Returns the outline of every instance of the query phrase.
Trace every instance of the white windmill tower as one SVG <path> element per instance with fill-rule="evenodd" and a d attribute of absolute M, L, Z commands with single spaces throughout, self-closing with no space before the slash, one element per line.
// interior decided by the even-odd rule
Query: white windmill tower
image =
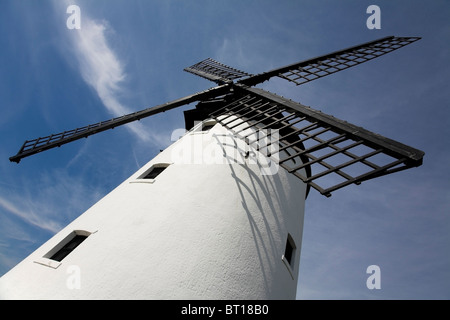
<path fill-rule="evenodd" d="M 31 254 L 0 279 L 0 298 L 39 299 L 295 299 L 297 286 L 305 200 L 311 187 L 327 197 L 336 189 L 422 164 L 423 152 L 253 86 L 278 76 L 299 85 L 373 59 L 418 40 L 414 37 L 395 37 L 391 36 L 256 75 L 251 75 L 208 59 L 184 70 L 219 83 L 216 87 L 158 106 L 88 126 L 25 142 L 17 155 L 9 159 L 15 162 L 36 153 L 167 110 L 198 101 L 196 108 L 185 112 L 187 133 Z M 347 168 L 359 167 L 357 174 Z M 377 155 L 384 155 L 380 164 Z"/>

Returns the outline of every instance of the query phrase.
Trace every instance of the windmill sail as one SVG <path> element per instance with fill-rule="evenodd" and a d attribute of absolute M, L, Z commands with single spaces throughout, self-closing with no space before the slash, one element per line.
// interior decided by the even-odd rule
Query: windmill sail
<path fill-rule="evenodd" d="M 220 123 L 239 136 L 251 126 L 255 134 L 259 130 L 269 128 L 278 130 L 278 140 L 279 146 L 277 154 L 279 165 L 325 196 L 330 196 L 331 192 L 351 184 L 359 184 L 363 181 L 421 165 L 424 152 L 387 138 L 321 112 L 263 90 L 237 85 L 235 89 L 236 93 L 235 101 L 229 103 L 210 115 Z M 256 139 L 253 134 L 239 137 L 252 144 Z M 251 123 L 245 127 L 235 131 L 242 123 Z M 263 145 L 264 149 L 269 145 Z"/>
<path fill-rule="evenodd" d="M 61 146 L 62 145 L 110 129 L 138 120 L 148 117 L 155 114 L 163 112 L 197 101 L 220 95 L 228 91 L 227 86 L 218 86 L 213 88 L 163 104 L 119 117 L 63 132 L 35 139 L 25 141 L 17 154 L 9 158 L 11 162 L 19 163 L 24 158 L 46 150 Z"/>
<path fill-rule="evenodd" d="M 183 70 L 204 78 L 218 83 L 220 84 L 224 83 L 247 76 L 252 76 L 245 72 L 228 66 L 218 62 L 210 58 L 208 58 L 189 67 Z"/>
<path fill-rule="evenodd" d="M 239 81 L 239 83 L 249 86 L 253 86 L 268 80 L 273 77 L 278 77 L 300 85 L 354 66 L 363 63 L 391 52 L 421 39 L 420 37 L 398 37 L 390 36 L 356 46 L 311 59 L 299 62 L 256 75 L 250 77 Z"/>
<path fill-rule="evenodd" d="M 419 40 L 419 37 L 398 37 L 390 36 L 322 56 L 254 75 L 232 68 L 208 58 L 184 70 L 220 84 L 219 86 L 167 103 L 106 121 L 48 136 L 26 141 L 15 157 L 10 157 L 10 161 L 19 163 L 22 158 L 137 120 L 196 101 L 200 101 L 196 109 L 185 112 L 187 125 L 191 126 L 194 121 L 212 117 L 233 132 L 241 121 L 245 122 L 256 130 L 270 128 L 279 130 L 279 165 L 311 187 L 328 197 L 334 191 L 350 184 L 357 184 L 370 179 L 421 165 L 424 152 L 402 144 L 295 102 L 283 98 L 269 92 L 251 87 L 275 77 L 279 77 L 299 85 L 363 63 L 393 51 Z M 250 144 L 253 137 L 243 136 Z"/>

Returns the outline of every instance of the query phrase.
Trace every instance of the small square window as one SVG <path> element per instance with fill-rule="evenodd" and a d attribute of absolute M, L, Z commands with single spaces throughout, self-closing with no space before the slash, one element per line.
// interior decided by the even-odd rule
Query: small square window
<path fill-rule="evenodd" d="M 55 269 L 57 269 L 62 263 L 66 256 L 76 249 L 86 238 L 98 231 L 91 232 L 84 230 L 74 230 L 61 241 L 52 249 L 43 256 L 34 260 L 33 262 L 42 265 Z"/>
<path fill-rule="evenodd" d="M 208 131 L 214 127 L 215 125 L 215 123 L 210 123 L 212 124 L 205 123 L 207 124 L 203 124 L 202 129 L 203 132 Z"/>
<path fill-rule="evenodd" d="M 294 264 L 295 260 L 296 248 L 295 242 L 290 234 L 288 234 L 286 242 L 285 251 L 283 255 L 282 256 L 282 260 L 287 268 L 293 280 L 295 279 L 294 272 L 295 268 Z"/>
<path fill-rule="evenodd" d="M 142 173 L 136 178 L 130 181 L 130 183 L 147 183 L 151 184 L 155 182 L 159 176 L 171 163 L 156 163 Z"/>
<path fill-rule="evenodd" d="M 88 237 L 85 235 L 76 234 L 73 238 L 60 249 L 50 257 L 48 258 L 59 262 L 61 261 L 69 254 Z"/>
<path fill-rule="evenodd" d="M 284 255 L 289 264 L 292 266 L 295 246 L 294 247 L 293 240 L 292 242 L 289 236 L 286 242 L 286 246 Z"/>
<path fill-rule="evenodd" d="M 154 179 L 168 167 L 154 167 L 141 179 Z"/>
<path fill-rule="evenodd" d="M 76 230 L 71 233 L 65 238 L 57 245 L 45 255 L 44 254 L 43 258 L 48 259 L 55 261 L 60 262 L 68 255 L 86 239 L 91 233 L 87 231 L 81 230 Z"/>
<path fill-rule="evenodd" d="M 205 134 L 209 132 L 217 123 L 217 121 L 213 119 L 208 119 L 201 122 L 197 122 L 191 130 L 190 133 L 195 135 L 196 134 Z"/>

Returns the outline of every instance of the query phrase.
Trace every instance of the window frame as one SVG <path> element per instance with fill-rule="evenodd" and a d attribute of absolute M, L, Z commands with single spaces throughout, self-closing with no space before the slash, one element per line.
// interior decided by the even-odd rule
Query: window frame
<path fill-rule="evenodd" d="M 155 182 L 161 173 L 162 173 L 173 163 L 156 163 L 152 165 L 135 179 L 132 181 L 129 182 L 131 183 L 149 183 L 151 184 Z M 155 178 L 144 178 L 147 176 L 156 168 L 166 168 L 160 172 Z"/>
<path fill-rule="evenodd" d="M 66 257 L 76 249 L 78 248 L 81 243 L 85 241 L 93 234 L 98 231 L 91 232 L 86 230 L 74 230 L 71 232 L 54 246 L 54 247 L 41 257 L 32 261 L 35 263 L 46 266 L 51 268 L 56 269 L 63 263 Z M 85 236 L 86 238 L 82 241 L 67 254 L 59 261 L 52 259 L 51 258 L 65 246 L 71 242 L 76 236 Z"/>
<path fill-rule="evenodd" d="M 214 119 L 208 119 L 199 123 L 191 129 L 191 134 L 207 134 L 218 122 Z M 209 127 L 210 126 L 212 127 L 206 130 L 202 129 L 205 127 Z"/>
<path fill-rule="evenodd" d="M 288 233 L 285 246 L 284 253 L 281 258 L 289 272 L 289 273 L 293 280 L 295 279 L 294 273 L 295 265 L 295 260 L 297 251 L 297 247 L 293 238 L 290 233 Z M 289 255 L 288 253 L 289 250 Z"/>

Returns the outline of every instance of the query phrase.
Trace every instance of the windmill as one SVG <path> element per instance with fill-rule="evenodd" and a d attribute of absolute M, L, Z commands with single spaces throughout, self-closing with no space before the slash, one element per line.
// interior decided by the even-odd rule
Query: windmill
<path fill-rule="evenodd" d="M 215 82 L 217 86 L 170 102 L 109 120 L 27 141 L 10 161 L 19 163 L 25 157 L 110 129 L 197 101 L 196 108 L 184 112 L 187 133 L 148 163 L 0 279 L 0 295 L 7 297 L 66 298 L 232 299 L 276 299 L 295 298 L 303 227 L 304 203 L 311 188 L 327 197 L 343 187 L 421 165 L 424 152 L 262 89 L 254 87 L 275 77 L 300 85 L 374 59 L 417 41 L 419 37 L 400 37 L 390 36 L 255 75 L 228 66 L 209 58 L 189 67 L 185 71 Z M 66 271 L 69 266 L 76 266 L 80 272 L 77 279 L 83 282 L 77 290 L 70 290 Z"/>

